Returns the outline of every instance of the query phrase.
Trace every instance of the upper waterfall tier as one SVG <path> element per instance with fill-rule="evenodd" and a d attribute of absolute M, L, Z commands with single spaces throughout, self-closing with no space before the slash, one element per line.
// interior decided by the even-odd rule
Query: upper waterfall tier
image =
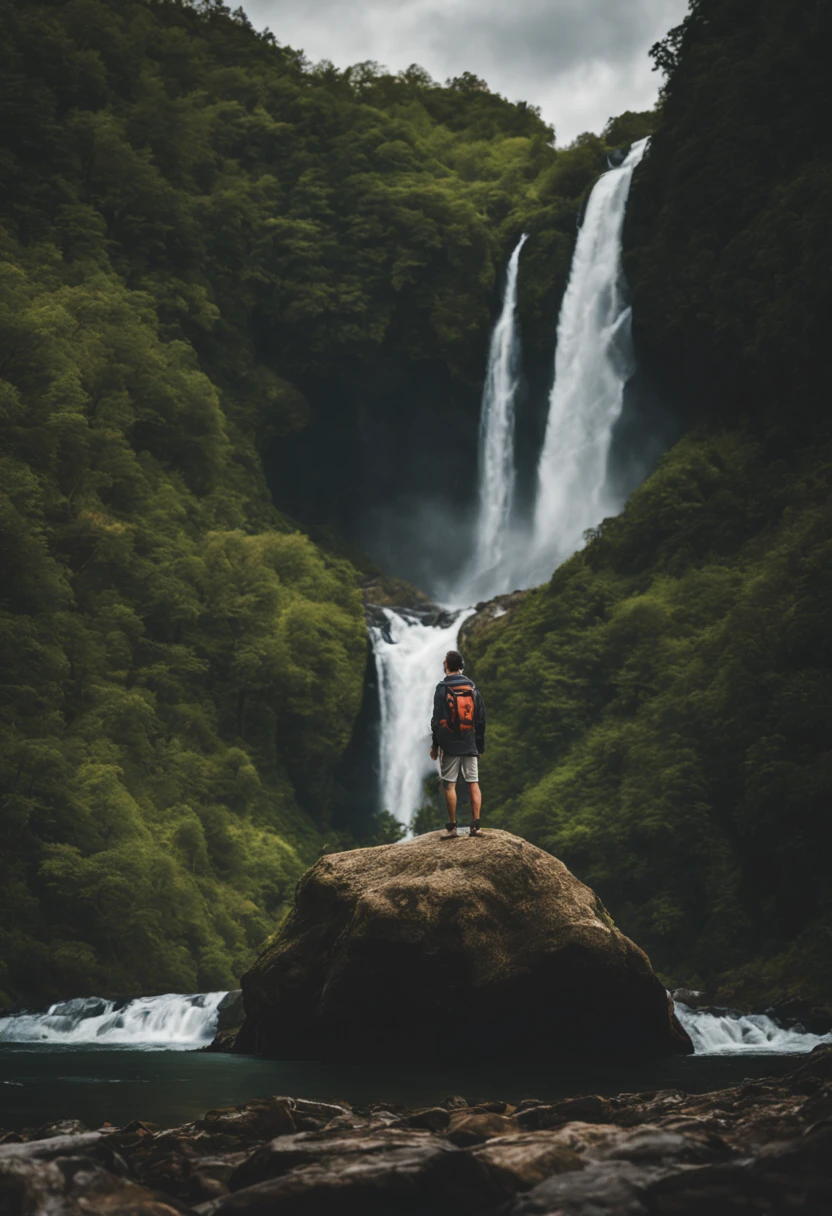
<path fill-rule="evenodd" d="M 554 568 L 580 546 L 585 531 L 621 509 L 623 503 L 614 501 L 607 487 L 607 464 L 613 429 L 622 411 L 624 387 L 635 369 L 631 330 L 631 311 L 621 265 L 621 235 L 632 175 L 646 152 L 647 139 L 635 143 L 621 166 L 610 170 L 599 179 L 591 194 L 576 246 L 558 325 L 554 378 L 545 437 L 538 468 L 537 498 L 531 546 L 518 567 L 518 580 L 525 587 L 549 578 Z"/>
<path fill-rule="evenodd" d="M 515 449 L 514 438 L 516 397 L 519 381 L 520 345 L 517 321 L 517 289 L 520 253 L 528 237 L 523 233 L 509 260 L 501 313 L 492 332 L 481 409 L 478 452 L 478 499 L 472 561 L 462 573 L 462 585 L 457 590 L 457 598 L 472 602 L 510 590 L 511 571 L 507 563 L 515 483 Z"/>

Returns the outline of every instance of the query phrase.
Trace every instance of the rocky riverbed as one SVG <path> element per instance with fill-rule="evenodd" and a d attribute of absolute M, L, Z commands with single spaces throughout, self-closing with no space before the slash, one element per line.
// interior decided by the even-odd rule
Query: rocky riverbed
<path fill-rule="evenodd" d="M 379 1102 L 366 1109 L 275 1095 L 238 1106 L 208 1111 L 200 1121 L 166 1129 L 139 1121 L 90 1131 L 73 1122 L 0 1134 L 0 1212 L 57 1216 L 105 1213 L 126 1216 L 170 1216 L 174 1213 L 309 1216 L 428 1216 L 491 1216 L 688 1216 L 760 1213 L 824 1213 L 832 1210 L 832 1046 L 809 1053 L 787 1077 L 747 1081 L 730 1088 L 695 1096 L 671 1089 L 606 1097 L 589 1095 L 547 1104 L 530 1097 L 514 1105 L 499 1100 L 471 1105 L 461 1095 L 417 1111 Z"/>

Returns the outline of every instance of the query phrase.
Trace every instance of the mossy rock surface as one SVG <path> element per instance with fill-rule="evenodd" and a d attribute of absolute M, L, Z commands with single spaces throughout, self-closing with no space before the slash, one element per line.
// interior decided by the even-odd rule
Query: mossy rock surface
<path fill-rule="evenodd" d="M 674 1018 L 671 1002 L 642 950 L 615 928 L 593 891 L 574 877 L 560 860 L 508 832 L 492 830 L 477 838 L 446 839 L 437 831 L 398 844 L 323 856 L 299 883 L 294 911 L 275 940 L 241 980 L 246 1016 L 235 1050 L 285 1058 L 384 1058 L 389 1051 L 434 1057 L 457 1051 L 452 1027 L 471 1021 L 491 1061 L 529 1056 L 544 1062 L 581 1054 L 619 1058 L 638 1052 L 669 1054 L 690 1052 L 690 1042 Z"/>

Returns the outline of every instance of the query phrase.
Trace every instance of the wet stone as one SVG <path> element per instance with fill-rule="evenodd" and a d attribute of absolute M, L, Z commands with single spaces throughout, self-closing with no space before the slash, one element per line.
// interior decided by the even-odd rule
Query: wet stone
<path fill-rule="evenodd" d="M 552 1104 L 539 1104 L 519 1110 L 513 1117 L 517 1127 L 528 1130 L 555 1128 L 572 1121 L 605 1123 L 613 1121 L 616 1116 L 616 1104 L 609 1100 L 594 1094 L 565 1100 Z"/>
<path fill-rule="evenodd" d="M 200 1126 L 211 1133 L 224 1133 L 251 1142 L 294 1132 L 297 1126 L 293 1110 L 288 1099 L 282 1098 L 266 1098 L 227 1108 L 220 1108 L 208 1111 L 200 1122 Z"/>
<path fill-rule="evenodd" d="M 582 1168 L 583 1164 L 579 1154 L 572 1148 L 559 1141 L 547 1132 L 516 1132 L 489 1141 L 474 1150 L 474 1154 L 490 1168 L 512 1191 L 526 1191 L 551 1176 Z"/>
<path fill-rule="evenodd" d="M 198 1122 L 162 1131 L 140 1121 L 99 1132 L 62 1133 L 29 1140 L 19 1133 L 0 1146 L 0 1213 L 27 1216 L 169 1216 L 173 1213 L 216 1216 L 238 1212 L 254 1216 L 534 1216 L 797 1216 L 818 1216 L 832 1211 L 832 1117 L 828 1113 L 832 1047 L 805 1059 L 787 1077 L 750 1081 L 712 1093 L 688 1095 L 674 1089 L 604 1098 L 594 1095 L 516 1109 L 501 1102 L 403 1111 L 350 1111 L 347 1105 L 276 1096 L 214 1111 Z M 288 1121 L 328 1119 L 322 1130 L 271 1135 L 268 1129 Z M 518 1118 L 531 1116 L 554 1125 L 527 1129 L 518 1126 Z"/>
<path fill-rule="evenodd" d="M 446 1108 L 437 1106 L 418 1110 L 400 1117 L 397 1121 L 397 1125 L 434 1132 L 442 1132 L 448 1127 L 451 1117 L 450 1113 Z"/>
<path fill-rule="evenodd" d="M 273 1216 L 277 1213 L 298 1216 L 396 1216 L 429 1212 L 445 1216 L 482 1216 L 503 1206 L 510 1193 L 492 1172 L 474 1157 L 428 1134 L 419 1144 L 389 1146 L 373 1151 L 322 1157 L 317 1161 L 241 1190 L 197 1209 L 199 1216 L 223 1216 L 237 1212 L 252 1216 Z"/>
<path fill-rule="evenodd" d="M 502 1115 L 490 1113 L 473 1113 L 466 1111 L 452 1113 L 446 1136 L 451 1142 L 460 1147 L 470 1147 L 484 1142 L 496 1136 L 504 1135 L 516 1131 L 516 1126 L 512 1120 Z"/>
<path fill-rule="evenodd" d="M 335 1157 L 345 1160 L 352 1156 L 361 1157 L 393 1151 L 420 1149 L 435 1142 L 429 1132 L 391 1128 L 382 1128 L 375 1131 L 356 1130 L 334 1135 L 325 1135 L 304 1133 L 276 1138 L 262 1146 L 243 1162 L 229 1180 L 230 1190 L 236 1191 L 282 1175 L 297 1167 L 307 1167 Z"/>
<path fill-rule="evenodd" d="M 325 1123 L 334 1118 L 352 1113 L 352 1108 L 347 1104 L 337 1104 L 305 1099 L 279 1098 L 274 1101 L 288 1102 L 294 1112 L 298 1115 L 322 1119 Z"/>
<path fill-rule="evenodd" d="M 556 1212 L 561 1216 L 644 1216 L 655 1211 L 643 1205 L 642 1196 L 646 1187 L 683 1168 L 723 1159 L 731 1153 L 723 1142 L 684 1135 L 649 1126 L 631 1130 L 614 1129 L 598 1144 L 586 1150 L 581 1161 L 583 1168 L 580 1173 L 559 1175 L 545 1180 L 531 1190 L 515 1206 L 512 1216 L 534 1216 Z"/>
<path fill-rule="evenodd" d="M 33 1141 L 67 1135 L 79 1135 L 89 1130 L 84 1123 L 76 1119 L 66 1119 L 45 1124 L 37 1129 L 32 1136 Z"/>
<path fill-rule="evenodd" d="M 370 1120 L 355 1114 L 348 1114 L 335 1117 L 325 1124 L 322 1130 L 330 1132 L 363 1128 L 369 1126 Z"/>
<path fill-rule="evenodd" d="M 6 1146 L 5 1151 L 0 1151 L 0 1212 L 23 1216 L 77 1216 L 82 1212 L 91 1216 L 97 1213 L 124 1216 L 175 1216 L 184 1209 L 167 1197 L 121 1176 L 110 1168 L 105 1168 L 97 1158 L 100 1154 L 100 1143 L 88 1140 L 83 1150 L 73 1153 L 63 1136 L 35 1143 L 53 1145 L 53 1155 L 29 1151 L 36 1145 Z M 56 1140 L 62 1142 L 55 1151 Z"/>

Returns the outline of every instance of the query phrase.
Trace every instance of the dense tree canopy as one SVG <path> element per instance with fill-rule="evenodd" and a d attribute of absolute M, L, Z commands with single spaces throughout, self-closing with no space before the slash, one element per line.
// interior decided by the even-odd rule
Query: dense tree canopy
<path fill-rule="evenodd" d="M 507 254 L 525 230 L 519 304 L 529 392 L 548 390 L 557 313 L 584 199 L 612 152 L 651 132 L 656 116 L 626 112 L 562 151 L 534 108 L 502 99 L 469 73 L 439 85 L 416 66 L 393 76 L 374 64 L 313 66 L 216 0 L 10 0 L 0 8 L 0 412 L 3 421 L 0 490 L 0 1002 L 68 994 L 227 986 L 276 923 L 297 875 L 322 847 L 389 837 L 392 825 L 374 813 L 372 789 L 344 798 L 345 767 L 359 773 L 354 736 L 367 653 L 359 583 L 368 559 L 343 543 L 354 501 L 375 502 L 423 476 L 470 472 L 485 351 Z M 641 373 L 666 412 L 699 422 L 630 501 L 550 582 L 466 642 L 493 719 L 487 759 L 487 815 L 555 851 L 591 884 L 669 978 L 708 982 L 744 999 L 763 991 L 832 993 L 828 878 L 830 525 L 823 327 L 830 308 L 832 183 L 825 109 L 829 6 L 770 0 L 694 0 L 689 18 L 653 50 L 666 79 L 658 129 L 634 184 L 625 240 Z"/>
<path fill-rule="evenodd" d="M 511 613 L 466 639 L 472 672 L 488 703 L 499 708 L 486 755 L 489 817 L 554 852 L 599 892 L 617 921 L 642 944 L 670 981 L 724 988 L 735 1000 L 785 999 L 797 991 L 829 999 L 832 904 L 826 860 L 832 847 L 829 673 L 832 531 L 828 478 L 830 451 L 804 453 L 788 463 L 770 464 L 747 434 L 703 431 L 681 441 L 631 499 L 621 518 L 606 521 L 586 547 Z"/>
<path fill-rule="evenodd" d="M 633 188 L 628 219 L 628 272 L 634 284 L 635 334 L 641 360 L 648 361 L 669 400 L 684 401 L 691 416 L 729 422 L 748 417 L 779 443 L 803 439 L 827 421 L 823 402 L 826 378 L 825 333 L 832 306 L 832 233 L 829 216 L 832 193 L 832 141 L 826 116 L 830 95 L 827 48 L 832 37 L 832 10 L 824 0 L 808 0 L 796 6 L 783 0 L 694 0 L 687 20 L 653 49 L 657 66 L 668 73 L 663 96 L 663 117 Z"/>
<path fill-rule="evenodd" d="M 784 0 L 694 0 L 688 19 L 653 50 L 667 76 L 659 124 L 632 190 L 626 233 L 640 376 L 656 387 L 664 408 L 701 421 L 632 497 L 620 519 L 604 521 L 587 546 L 513 612 L 470 638 L 476 676 L 487 700 L 500 706 L 487 768 L 494 817 L 557 853 L 595 886 L 622 927 L 644 945 L 669 980 L 706 984 L 734 1002 L 785 1000 L 796 995 L 832 1002 L 832 888 L 828 872 L 832 754 L 829 747 L 832 523 L 825 331 L 832 304 L 832 183 L 828 124 L 830 7 L 820 2 L 795 6 Z"/>
<path fill-rule="evenodd" d="M 604 164 L 605 139 L 587 136 L 563 153 L 533 107 L 509 103 L 468 74 L 440 86 L 415 67 L 395 77 L 369 62 L 344 71 L 310 64 L 216 0 L 10 0 L 0 8 L 0 411 L 3 423 L 0 489 L 0 806 L 0 1002 L 79 993 L 229 986 L 276 921 L 299 872 L 327 842 L 380 838 L 392 827 L 374 814 L 372 788 L 332 833 L 332 812 L 341 797 L 338 768 L 358 713 L 367 648 L 356 569 L 331 531 L 322 550 L 277 509 L 288 501 L 276 451 L 309 480 L 287 444 L 320 413 L 320 386 L 338 380 L 344 427 L 355 427 L 379 364 L 402 384 L 420 367 L 436 367 L 470 430 L 500 265 L 523 227 L 538 234 L 524 298 L 532 342 L 549 348 L 582 198 Z M 389 391 L 374 406 L 395 420 L 402 412 Z"/>
<path fill-rule="evenodd" d="M 4 987 L 8 993 L 227 985 L 274 921 L 325 820 L 335 761 L 347 742 L 360 695 L 365 643 L 355 572 L 342 560 L 323 557 L 305 537 L 282 526 L 267 501 L 248 446 L 234 443 L 215 388 L 183 341 L 162 342 L 150 298 L 125 289 L 112 273 L 91 269 L 75 283 L 41 250 L 31 259 L 9 245 L 3 272 L 2 348 L 6 353 L 2 394 L 4 444 L 0 506 L 2 694 L 0 757 Z M 332 697 L 336 708 L 321 721 L 319 702 Z"/>

